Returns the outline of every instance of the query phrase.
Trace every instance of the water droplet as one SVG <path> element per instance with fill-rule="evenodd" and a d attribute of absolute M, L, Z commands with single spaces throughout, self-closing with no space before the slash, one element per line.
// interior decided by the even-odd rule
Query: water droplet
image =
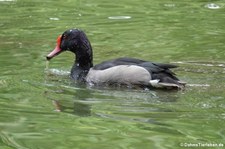
<path fill-rule="evenodd" d="M 47 59 L 46 63 L 46 67 L 45 70 L 48 70 L 49 68 L 49 61 Z"/>

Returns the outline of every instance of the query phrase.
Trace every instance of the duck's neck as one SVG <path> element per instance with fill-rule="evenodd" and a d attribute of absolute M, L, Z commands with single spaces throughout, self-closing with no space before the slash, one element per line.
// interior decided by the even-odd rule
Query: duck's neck
<path fill-rule="evenodd" d="M 75 61 L 73 66 L 71 70 L 71 77 L 75 80 L 81 81 L 85 81 L 86 76 L 88 73 L 91 67 L 93 67 L 93 59 L 92 48 L 90 42 L 87 40 L 80 40 L 82 41 L 77 48 L 78 49 L 74 52 L 75 54 Z"/>

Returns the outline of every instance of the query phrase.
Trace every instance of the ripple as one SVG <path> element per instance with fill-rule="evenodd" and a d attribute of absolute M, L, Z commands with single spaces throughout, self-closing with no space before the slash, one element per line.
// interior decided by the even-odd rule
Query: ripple
<path fill-rule="evenodd" d="M 1 80 L 0 78 L 0 88 L 3 87 L 7 87 L 8 85 L 7 81 L 5 80 Z"/>
<path fill-rule="evenodd" d="M 225 65 L 224 63 L 218 63 L 214 62 L 216 63 L 205 62 L 201 62 L 187 61 L 188 62 L 182 61 L 178 61 L 176 62 L 176 61 L 172 63 L 181 64 L 187 64 L 199 66 L 214 67 L 223 67 L 224 69 Z"/>
<path fill-rule="evenodd" d="M 49 75 L 63 76 L 69 75 L 70 73 L 71 72 L 67 71 L 56 69 L 52 68 L 54 69 L 47 69 L 45 72 Z"/>
<path fill-rule="evenodd" d="M 120 20 L 125 19 L 131 19 L 133 17 L 129 16 L 109 16 L 108 19 Z"/>
<path fill-rule="evenodd" d="M 210 85 L 208 84 L 187 84 L 187 86 L 194 87 L 210 87 Z"/>

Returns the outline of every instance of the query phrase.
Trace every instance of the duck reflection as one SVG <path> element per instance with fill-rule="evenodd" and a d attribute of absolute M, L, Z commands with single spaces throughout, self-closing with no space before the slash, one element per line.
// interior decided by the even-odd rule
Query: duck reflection
<path fill-rule="evenodd" d="M 85 104 L 86 103 L 81 103 L 77 101 L 71 101 L 71 103 L 69 106 L 68 102 L 66 105 L 63 101 L 57 100 L 52 100 L 53 105 L 55 109 L 55 111 L 59 112 L 63 112 L 70 113 L 80 116 L 91 116 L 91 105 Z"/>
<path fill-rule="evenodd" d="M 57 92 L 54 88 L 54 90 L 55 91 L 48 91 L 44 93 L 48 95 L 46 96 L 51 96 L 51 97 L 47 97 L 51 100 L 54 107 L 55 111 L 60 112 L 62 112 L 74 114 L 80 116 L 91 116 L 91 103 L 90 105 L 87 101 L 89 97 L 90 99 L 92 96 L 91 90 L 85 89 L 79 89 L 73 88 L 77 90 L 63 89 L 57 90 Z M 55 94 L 60 94 L 62 95 L 57 95 L 55 96 L 59 96 L 55 98 L 52 97 L 53 96 L 52 93 L 54 92 L 54 97 L 55 95 Z M 67 95 L 69 95 L 70 98 L 69 99 Z M 60 96 L 63 95 L 64 97 Z"/>

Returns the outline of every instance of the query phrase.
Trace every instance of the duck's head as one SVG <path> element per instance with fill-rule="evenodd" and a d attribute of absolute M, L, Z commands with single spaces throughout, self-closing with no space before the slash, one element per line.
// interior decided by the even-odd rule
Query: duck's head
<path fill-rule="evenodd" d="M 57 43 L 55 49 L 46 56 L 46 59 L 49 60 L 61 53 L 65 51 L 70 51 L 74 53 L 77 57 L 81 57 L 83 55 L 88 55 L 92 57 L 92 49 L 89 41 L 87 37 L 83 31 L 78 29 L 68 29 L 70 30 L 66 30 L 62 35 L 59 35 L 57 39 Z"/>

